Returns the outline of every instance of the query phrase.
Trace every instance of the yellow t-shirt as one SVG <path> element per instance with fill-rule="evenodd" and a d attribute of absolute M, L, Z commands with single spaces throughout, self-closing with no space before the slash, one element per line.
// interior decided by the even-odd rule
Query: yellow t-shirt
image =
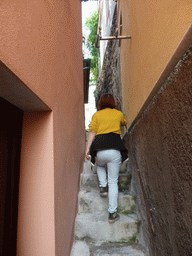
<path fill-rule="evenodd" d="M 104 109 L 103 109 L 95 113 L 92 117 L 92 118 L 89 131 L 95 131 L 97 136 L 99 134 L 104 134 L 113 132 L 114 133 L 121 134 L 120 125 L 121 127 L 121 122 L 123 122 L 127 123 L 122 112 L 115 109 L 108 108 Z"/>

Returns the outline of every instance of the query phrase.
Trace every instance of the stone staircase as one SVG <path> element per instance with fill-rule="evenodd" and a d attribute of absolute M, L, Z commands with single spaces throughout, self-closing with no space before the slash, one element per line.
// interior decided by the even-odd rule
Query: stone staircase
<path fill-rule="evenodd" d="M 122 255 L 127 256 L 147 256 L 137 242 L 137 238 L 140 222 L 134 212 L 135 207 L 135 203 L 131 195 L 129 195 L 126 189 L 130 180 L 130 176 L 127 172 L 125 166 L 121 169 L 119 179 L 119 204 L 118 211 L 120 215 L 120 220 L 112 224 L 108 224 L 108 198 L 102 198 L 99 194 L 99 189 L 97 176 L 95 167 L 91 167 L 90 162 L 86 160 L 84 164 L 84 169 L 81 175 L 81 188 L 79 194 L 79 209 L 75 223 L 75 240 L 72 247 L 71 256 L 118 256 Z"/>

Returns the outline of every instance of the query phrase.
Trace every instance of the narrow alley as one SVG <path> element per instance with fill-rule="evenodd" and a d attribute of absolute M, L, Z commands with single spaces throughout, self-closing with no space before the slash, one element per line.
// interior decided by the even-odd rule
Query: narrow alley
<path fill-rule="evenodd" d="M 21 0 L 0 1 L 0 102 L 1 106 L 0 113 L 0 256 L 127 256 L 192 256 L 192 105 L 192 0 L 96 0 L 97 8 L 90 23 L 90 27 L 94 24 L 92 45 L 95 49 L 95 59 L 85 57 L 81 46 L 91 45 L 82 33 L 82 3 L 93 2 L 94 0 L 37 0 L 33 1 Z M 120 220 L 112 224 L 108 223 L 107 198 L 100 198 L 96 171 L 85 158 L 86 144 L 85 117 L 85 105 L 88 100 L 88 92 L 91 85 L 95 86 L 95 103 L 97 110 L 100 96 L 109 92 L 115 98 L 117 110 L 121 111 L 127 123 L 127 129 L 122 135 L 123 142 L 128 151 L 129 161 L 121 170 L 119 181 L 119 208 Z M 94 73 L 91 65 L 95 64 Z M 87 13 L 92 14 L 88 8 Z"/>

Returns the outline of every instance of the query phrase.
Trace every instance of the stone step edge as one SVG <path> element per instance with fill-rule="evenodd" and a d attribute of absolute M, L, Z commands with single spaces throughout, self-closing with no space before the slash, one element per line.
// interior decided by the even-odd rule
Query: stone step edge
<path fill-rule="evenodd" d="M 85 189 L 81 189 L 79 190 L 79 194 L 89 193 L 94 194 L 98 194 L 99 196 L 99 190 L 95 188 L 91 189 L 89 191 Z M 133 200 L 136 200 L 134 198 L 136 197 L 134 196 L 130 193 L 126 191 L 120 192 L 119 190 L 118 194 L 119 192 L 119 195 L 132 197 Z"/>
<path fill-rule="evenodd" d="M 83 172 L 79 175 L 82 176 L 88 176 L 93 177 L 91 176 L 96 177 L 97 177 L 97 174 L 95 173 L 83 173 Z M 126 177 L 130 175 L 129 173 L 119 173 L 119 176 Z"/>
<path fill-rule="evenodd" d="M 131 221 L 132 223 L 136 222 L 135 223 L 140 222 L 140 220 L 138 218 L 137 214 L 133 213 L 134 214 L 124 214 L 120 212 L 120 214 L 118 211 L 118 213 L 120 216 L 120 220 L 119 220 L 116 222 L 115 223 L 121 222 L 121 217 L 124 221 L 127 217 L 127 220 L 126 221 L 132 220 Z M 82 216 L 85 215 L 90 216 L 92 215 L 98 217 L 102 215 L 99 213 L 85 213 L 81 212 L 81 213 L 78 212 L 76 216 L 76 220 L 78 217 L 78 216 Z M 107 215 L 106 220 L 96 220 L 97 223 L 98 221 L 101 222 L 108 223 L 108 213 L 109 215 L 108 211 L 102 213 Z M 90 220 L 92 221 L 93 223 L 94 218 Z"/>
<path fill-rule="evenodd" d="M 89 241 L 83 240 L 75 240 L 72 247 L 71 254 L 70 256 L 80 256 L 80 255 L 84 256 L 97 255 L 95 256 L 110 255 L 119 255 L 117 254 L 124 256 L 148 256 L 148 255 L 143 247 L 136 243 L 115 243 L 113 242 L 109 243 L 103 242 L 105 243 L 89 243 Z"/>

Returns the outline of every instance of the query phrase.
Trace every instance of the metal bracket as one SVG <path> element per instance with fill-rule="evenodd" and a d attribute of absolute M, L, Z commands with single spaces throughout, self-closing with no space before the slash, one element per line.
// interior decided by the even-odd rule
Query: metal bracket
<path fill-rule="evenodd" d="M 102 40 L 112 40 L 125 39 L 131 39 L 131 36 L 127 35 L 129 36 L 116 36 L 102 37 L 100 35 L 99 39 Z"/>

